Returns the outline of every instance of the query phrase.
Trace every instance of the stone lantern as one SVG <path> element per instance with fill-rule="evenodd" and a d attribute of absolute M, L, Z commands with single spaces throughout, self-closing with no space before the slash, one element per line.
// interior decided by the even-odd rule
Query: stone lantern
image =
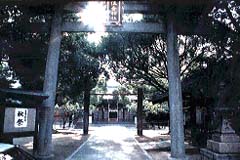
<path fill-rule="evenodd" d="M 239 160 L 240 158 L 240 139 L 231 126 L 231 125 L 228 119 L 229 114 L 231 110 L 228 109 L 224 104 L 225 104 L 224 95 L 224 89 L 225 85 L 224 83 L 220 83 L 220 91 L 218 95 L 219 101 L 218 102 L 217 108 L 215 108 L 216 113 L 218 118 L 220 118 L 221 122 L 218 128 L 214 133 L 212 136 L 212 139 L 207 140 L 207 148 L 202 148 L 200 151 L 202 159 L 203 160 Z"/>

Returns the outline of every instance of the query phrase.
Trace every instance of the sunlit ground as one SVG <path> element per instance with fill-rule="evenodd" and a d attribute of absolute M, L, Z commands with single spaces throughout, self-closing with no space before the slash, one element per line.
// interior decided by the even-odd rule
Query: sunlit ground
<path fill-rule="evenodd" d="M 165 149 L 170 147 L 170 136 L 166 133 L 168 133 L 168 128 L 157 129 L 153 130 L 143 130 L 143 137 L 136 136 L 136 127 L 134 124 L 124 125 L 103 125 L 100 124 L 96 125 L 91 125 L 89 129 L 89 133 L 90 135 L 86 137 L 82 135 L 82 129 L 72 129 L 74 128 L 58 129 L 58 134 L 53 134 L 54 154 L 56 155 L 55 159 L 63 160 L 69 157 L 75 159 L 73 154 L 76 150 L 83 153 L 82 154 L 75 156 L 75 158 L 87 160 L 91 159 L 92 156 L 94 160 L 97 160 L 96 156 L 101 159 L 107 159 L 128 160 L 129 156 L 133 156 L 133 159 L 139 160 L 143 159 L 146 160 L 146 152 L 142 151 L 142 149 L 146 150 L 153 158 L 155 160 L 165 160 L 170 156 L 170 152 Z M 32 138 L 26 137 L 28 138 L 20 138 L 15 140 L 15 144 L 19 144 L 30 151 L 32 150 Z M 191 155 L 192 159 L 190 160 L 199 160 L 199 155 Z M 90 137 L 89 141 L 83 146 L 83 150 L 78 148 Z M 187 149 L 191 147 L 190 145 L 186 144 Z M 163 149 L 161 152 L 161 147 Z M 145 159 L 140 157 L 145 157 Z"/>
<path fill-rule="evenodd" d="M 73 160 L 77 159 L 92 160 L 102 160 L 100 159 L 109 160 L 131 160 L 136 159 L 143 160 L 150 160 L 150 158 L 139 146 L 134 138 L 134 134 L 136 134 L 136 132 L 135 125 L 128 125 L 128 128 L 123 125 L 96 125 L 98 126 L 94 126 L 95 130 L 92 136 L 88 142 L 74 155 L 69 159 Z"/>
<path fill-rule="evenodd" d="M 54 134 L 53 135 L 53 139 L 54 155 L 55 155 L 54 159 L 59 160 L 64 160 L 69 156 L 83 143 L 88 139 L 89 135 L 87 136 L 83 136 L 82 133 L 82 129 L 75 129 L 77 130 L 71 129 L 69 130 L 67 129 L 63 130 L 58 130 L 58 133 Z M 31 137 L 25 137 L 21 138 L 18 138 L 14 139 L 14 144 L 18 144 L 19 145 L 25 150 L 31 153 L 32 153 L 33 145 L 33 138 Z"/>

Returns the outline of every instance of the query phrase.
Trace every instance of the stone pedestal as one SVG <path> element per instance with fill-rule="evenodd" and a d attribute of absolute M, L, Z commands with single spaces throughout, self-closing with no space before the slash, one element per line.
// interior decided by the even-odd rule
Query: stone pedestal
<path fill-rule="evenodd" d="M 213 133 L 212 139 L 207 141 L 207 148 L 204 148 L 200 150 L 202 160 L 239 160 L 240 158 L 240 139 L 239 137 L 232 128 L 227 120 L 224 119 L 221 125 L 214 135 Z"/>

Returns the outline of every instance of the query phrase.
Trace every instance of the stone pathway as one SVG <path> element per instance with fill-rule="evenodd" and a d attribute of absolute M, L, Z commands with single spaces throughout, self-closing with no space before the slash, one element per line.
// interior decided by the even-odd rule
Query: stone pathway
<path fill-rule="evenodd" d="M 106 125 L 107 126 L 103 126 L 95 127 L 94 130 L 95 130 L 91 138 L 84 144 L 77 149 L 68 159 L 69 160 L 152 160 L 152 158 L 143 150 L 140 147 L 134 138 L 134 134 L 133 134 L 132 130 L 122 125 L 114 125 L 110 126 Z"/>

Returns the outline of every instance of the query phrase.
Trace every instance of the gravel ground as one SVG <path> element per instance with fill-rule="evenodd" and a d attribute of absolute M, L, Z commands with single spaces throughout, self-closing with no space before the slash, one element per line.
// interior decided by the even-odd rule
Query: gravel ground
<path fill-rule="evenodd" d="M 92 127 L 88 136 L 83 136 L 82 134 L 82 130 L 80 129 L 77 130 L 73 129 L 59 129 L 58 128 L 57 133 L 53 134 L 53 141 L 55 160 L 63 160 L 70 156 L 79 146 L 85 142 L 94 131 L 94 127 Z M 164 129 L 166 130 L 144 130 L 143 133 L 144 136 L 140 137 L 139 136 L 135 136 L 135 138 L 138 142 L 141 147 L 147 151 L 149 155 L 154 159 L 152 160 L 167 160 L 170 155 L 169 147 L 170 143 L 170 136 L 166 133 L 168 133 L 168 129 Z M 14 144 L 19 144 L 24 149 L 31 153 L 32 153 L 33 145 L 32 143 L 33 139 L 32 137 L 27 137 L 23 138 L 20 138 L 14 139 Z M 188 152 L 188 157 L 189 155 L 191 160 L 200 160 L 200 155 L 198 154 L 190 154 L 190 156 Z M 130 131 L 132 128 L 132 132 L 136 133 L 136 128 L 135 128 L 131 126 Z"/>
<path fill-rule="evenodd" d="M 86 136 L 82 135 L 82 130 L 79 130 L 69 129 L 67 130 L 57 130 L 58 132 L 54 134 L 53 135 L 53 139 L 54 155 L 54 159 L 57 160 L 63 160 L 67 158 L 69 156 L 83 143 L 89 138 L 89 135 Z M 33 138 L 31 137 L 25 137 L 23 138 L 18 138 L 14 139 L 14 144 L 18 144 L 25 150 L 31 153 L 32 153 L 33 145 Z"/>
<path fill-rule="evenodd" d="M 168 133 L 168 128 L 164 129 L 156 130 L 144 130 L 143 132 L 143 136 L 135 136 L 135 138 L 139 143 L 139 144 L 141 147 L 142 148 L 147 151 L 147 152 L 153 159 L 154 160 L 168 160 L 168 158 L 170 155 L 170 136 Z M 187 154 L 186 152 L 187 157 L 191 160 L 200 160 L 201 158 L 198 149 L 192 146 L 187 143 L 185 143 L 187 149 L 186 150 Z"/>

